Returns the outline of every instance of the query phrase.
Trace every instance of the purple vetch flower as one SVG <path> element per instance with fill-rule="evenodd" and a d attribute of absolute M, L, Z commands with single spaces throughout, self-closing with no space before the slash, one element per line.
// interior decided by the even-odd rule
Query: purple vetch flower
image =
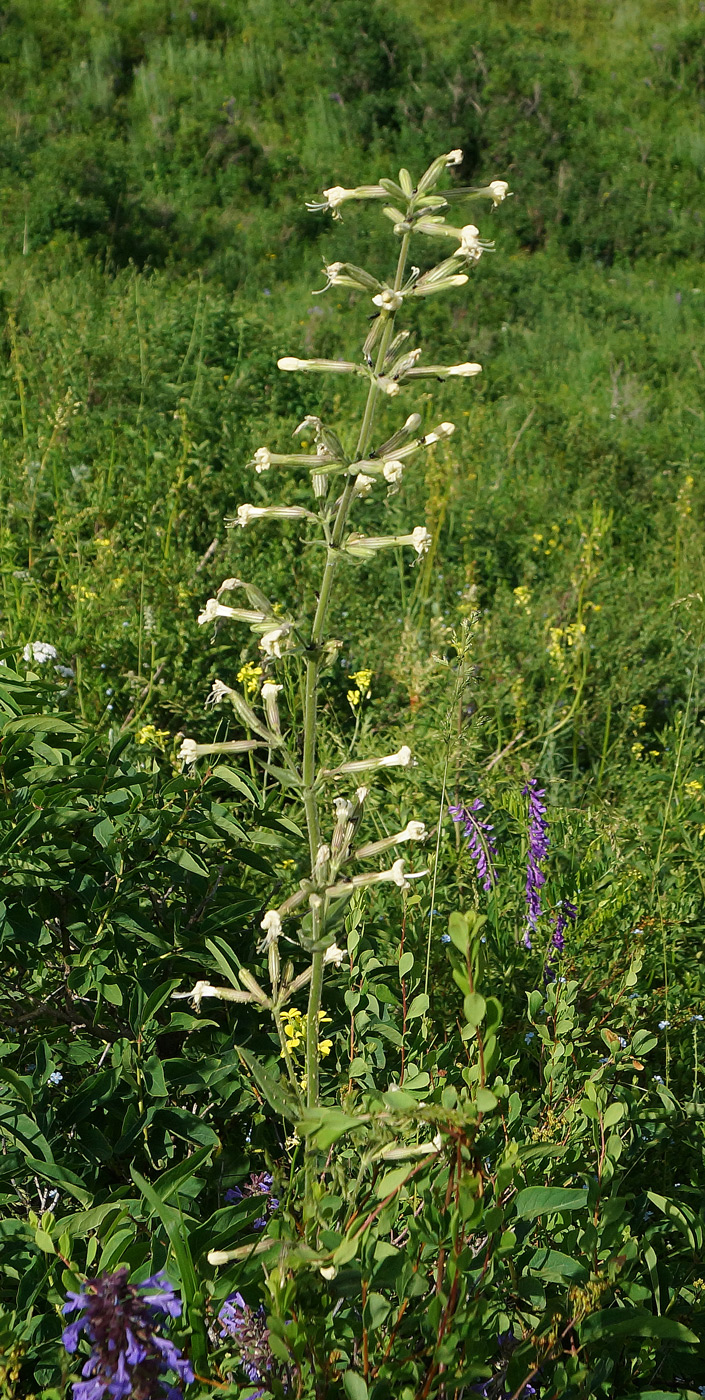
<path fill-rule="evenodd" d="M 528 814 L 529 818 L 528 837 L 528 853 L 526 883 L 527 923 L 523 939 L 525 947 L 530 950 L 532 946 L 531 934 L 536 929 L 538 920 L 542 913 L 541 904 L 541 891 L 546 878 L 542 865 L 547 856 L 550 841 L 546 816 L 547 808 L 541 800 L 545 795 L 545 790 L 537 788 L 537 778 L 531 778 L 522 790 L 522 795 L 528 796 Z"/>
<path fill-rule="evenodd" d="M 269 1344 L 269 1334 L 264 1306 L 260 1305 L 255 1309 L 250 1307 L 238 1291 L 226 1298 L 218 1314 L 218 1320 L 221 1325 L 220 1338 L 232 1338 L 236 1344 L 242 1369 L 252 1383 L 263 1381 L 275 1362 Z"/>
<path fill-rule="evenodd" d="M 484 802 L 477 797 L 467 808 L 461 804 L 447 808 L 454 822 L 463 826 L 463 832 L 467 840 L 471 856 L 476 865 L 477 875 L 482 884 L 483 889 L 488 892 L 493 889 L 497 882 L 495 863 L 497 853 L 493 824 L 476 815 L 484 808 Z"/>
<path fill-rule="evenodd" d="M 118 1400 L 164 1400 L 165 1391 L 169 1400 L 181 1395 L 181 1386 L 194 1381 L 194 1371 L 175 1343 L 161 1333 L 165 1318 L 175 1318 L 181 1315 L 181 1302 L 164 1274 L 160 1273 L 139 1284 L 129 1284 L 127 1268 L 121 1268 L 116 1273 L 85 1281 L 78 1292 L 69 1291 L 62 1312 L 80 1311 L 81 1315 L 65 1328 L 62 1337 L 64 1347 L 71 1353 L 76 1351 L 82 1333 L 91 1342 L 91 1351 L 82 1368 L 84 1380 L 73 1383 L 74 1400 L 101 1400 L 106 1394 Z M 181 1384 L 174 1386 L 165 1377 L 168 1372 L 174 1373 Z"/>
<path fill-rule="evenodd" d="M 267 1199 L 264 1207 L 267 1214 L 254 1220 L 253 1225 L 254 1230 L 261 1230 L 266 1226 L 267 1216 L 279 1208 L 280 1200 L 272 1195 L 273 1178 L 269 1172 L 260 1173 L 251 1173 L 249 1179 L 242 1187 L 236 1186 L 227 1190 L 225 1194 L 225 1202 L 230 1203 L 235 1203 L 248 1197 L 263 1196 Z"/>
<path fill-rule="evenodd" d="M 565 898 L 559 906 L 555 915 L 553 935 L 551 941 L 551 947 L 560 953 L 565 949 L 565 930 L 569 922 L 574 925 L 577 919 L 577 906 Z"/>

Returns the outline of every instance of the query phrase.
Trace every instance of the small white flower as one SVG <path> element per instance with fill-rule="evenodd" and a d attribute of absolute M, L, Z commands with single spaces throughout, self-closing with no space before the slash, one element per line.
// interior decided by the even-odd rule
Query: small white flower
<path fill-rule="evenodd" d="M 295 357 L 283 357 L 277 360 L 277 366 L 280 370 L 287 371 L 292 371 L 305 370 L 308 366 L 309 362 Z"/>
<path fill-rule="evenodd" d="M 177 756 L 184 764 L 194 764 L 198 756 L 198 747 L 195 741 L 191 739 L 184 739 Z"/>
<path fill-rule="evenodd" d="M 238 506 L 235 524 L 244 528 L 253 520 L 260 518 L 265 514 L 266 508 L 254 506 L 248 503 Z"/>
<path fill-rule="evenodd" d="M 387 376 L 379 375 L 377 381 L 378 386 L 390 397 L 394 397 L 398 395 L 400 391 L 400 386 L 396 380 Z"/>
<path fill-rule="evenodd" d="M 390 878 L 400 889 L 405 890 L 410 888 L 404 872 L 405 862 L 403 858 L 400 858 L 393 863 L 390 873 Z"/>
<path fill-rule="evenodd" d="M 509 188 L 508 182 L 501 180 L 494 180 L 489 183 L 488 188 L 492 195 L 495 206 L 506 198 Z"/>
<path fill-rule="evenodd" d="M 461 234 L 461 243 L 458 251 L 463 254 L 472 261 L 478 261 L 481 256 L 483 251 L 483 247 L 479 239 L 479 230 L 475 225 L 472 224 L 462 227 Z"/>
<path fill-rule="evenodd" d="M 365 498 L 369 496 L 375 483 L 373 478 L 368 476 L 363 473 L 359 473 L 355 479 L 354 487 L 356 496 Z"/>
<path fill-rule="evenodd" d="M 421 840 L 425 838 L 426 834 L 425 824 L 421 821 L 413 820 L 408 822 L 406 828 L 395 836 L 395 842 L 399 843 L 406 840 Z"/>
<path fill-rule="evenodd" d="M 334 810 L 336 821 L 341 823 L 349 820 L 352 814 L 353 808 L 353 804 L 347 799 L 339 797 L 334 799 Z"/>
<path fill-rule="evenodd" d="M 268 910 L 265 914 L 261 922 L 260 927 L 265 931 L 266 937 L 263 943 L 263 947 L 267 947 L 281 937 L 282 933 L 282 925 L 279 913 L 275 910 Z"/>
<path fill-rule="evenodd" d="M 23 651 L 23 656 L 24 660 L 29 662 L 33 661 L 41 665 L 45 664 L 49 660 L 55 660 L 57 656 L 56 648 L 51 644 L 38 641 L 25 644 Z"/>
<path fill-rule="evenodd" d="M 449 367 L 447 373 L 449 377 L 470 377 L 479 374 L 482 370 L 482 365 L 471 362 L 467 362 L 461 364 Z"/>
<path fill-rule="evenodd" d="M 378 760 L 378 766 L 382 768 L 396 766 L 408 767 L 412 762 L 412 755 L 411 750 L 407 745 L 403 745 L 397 752 Z"/>
<path fill-rule="evenodd" d="M 448 167 L 461 164 L 463 157 L 463 152 L 461 148 L 456 148 L 447 154 L 445 162 Z"/>
<path fill-rule="evenodd" d="M 206 700 L 206 705 L 214 705 L 222 702 L 226 696 L 232 694 L 232 689 L 220 680 L 216 678 L 213 683 L 211 690 Z"/>
<path fill-rule="evenodd" d="M 219 604 L 216 598 L 210 598 L 207 601 L 203 610 L 198 616 L 198 624 L 201 625 L 214 621 L 220 616 L 229 616 L 232 610 L 226 606 Z"/>
<path fill-rule="evenodd" d="M 283 689 L 282 685 L 267 681 L 262 685 L 261 692 L 261 697 L 265 704 L 272 701 L 275 701 L 278 694 Z"/>
<path fill-rule="evenodd" d="M 390 484 L 396 485 L 400 483 L 403 475 L 404 465 L 401 461 L 393 459 L 385 462 L 383 469 L 383 475 L 385 480 Z"/>
<path fill-rule="evenodd" d="M 355 192 L 340 186 L 335 186 L 323 191 L 324 198 L 326 199 L 328 206 L 332 209 L 336 209 L 347 199 L 352 198 Z"/>
<path fill-rule="evenodd" d="M 382 310 L 388 312 L 393 312 L 399 309 L 403 302 L 403 298 L 401 294 L 386 287 L 383 291 L 372 297 L 372 302 Z"/>
<path fill-rule="evenodd" d="M 278 708 L 277 697 L 283 688 L 281 684 L 277 684 L 270 681 L 265 681 L 261 689 L 261 698 L 264 705 L 268 725 L 270 730 L 279 737 L 281 731 L 280 718 Z"/>
<path fill-rule="evenodd" d="M 448 437 L 455 431 L 455 425 L 450 422 L 443 422 L 434 430 L 425 436 L 423 440 L 423 445 L 427 446 L 431 445 Z"/>
<path fill-rule="evenodd" d="M 57 1070 L 50 1073 L 47 1080 L 48 1085 L 57 1086 L 63 1081 L 63 1074 Z"/>
<path fill-rule="evenodd" d="M 266 447 L 261 447 L 256 450 L 253 460 L 256 472 L 259 474 L 270 469 L 271 465 L 271 455 L 269 451 Z"/>
<path fill-rule="evenodd" d="M 319 1274 L 327 1281 L 332 1281 L 337 1275 L 338 1269 L 332 1265 L 328 1267 L 319 1266 Z"/>
<path fill-rule="evenodd" d="M 419 526 L 414 529 L 409 539 L 420 558 L 426 554 L 432 542 L 432 537 L 428 530 L 424 527 Z"/>
<path fill-rule="evenodd" d="M 259 645 L 265 656 L 272 658 L 281 658 L 281 641 L 287 634 L 288 629 L 284 627 L 279 627 L 270 630 L 261 637 Z"/>
<path fill-rule="evenodd" d="M 324 965 L 333 965 L 337 967 L 341 966 L 345 958 L 345 952 L 334 943 L 326 950 L 324 957 Z"/>
<path fill-rule="evenodd" d="M 326 276 L 330 285 L 337 285 L 341 273 L 344 266 L 343 262 L 338 261 L 330 264 L 324 264 L 324 268 Z"/>

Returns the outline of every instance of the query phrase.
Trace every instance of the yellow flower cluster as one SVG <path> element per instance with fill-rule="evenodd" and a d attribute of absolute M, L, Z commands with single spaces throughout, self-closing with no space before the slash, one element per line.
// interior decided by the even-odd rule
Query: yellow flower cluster
<path fill-rule="evenodd" d="M 305 1044 L 306 1028 L 306 1019 L 303 1013 L 297 1007 L 281 1012 L 281 1017 L 288 1050 L 292 1058 L 296 1058 L 298 1050 Z M 333 1045 L 332 1040 L 325 1038 L 318 1041 L 318 1047 L 320 1058 L 326 1058 L 331 1052 Z M 318 1015 L 319 1027 L 333 1019 L 321 1010 Z"/>
<path fill-rule="evenodd" d="M 261 666 L 248 661 L 240 669 L 237 674 L 237 682 L 242 685 L 246 698 L 251 699 L 256 693 L 258 688 L 259 680 L 262 674 L 262 670 Z"/>
<path fill-rule="evenodd" d="M 149 745 L 163 750 L 165 743 L 170 737 L 169 731 L 159 730 L 152 724 L 148 724 L 143 726 L 135 732 L 135 742 L 142 746 Z"/>
<path fill-rule="evenodd" d="M 356 684 L 356 688 L 347 691 L 347 700 L 353 710 L 359 706 L 363 698 L 370 699 L 370 684 L 372 677 L 372 671 L 367 669 L 362 669 L 354 673 L 351 673 L 350 678 Z"/>
<path fill-rule="evenodd" d="M 524 610 L 529 617 L 531 613 L 530 603 L 531 599 L 531 590 L 525 586 L 519 586 L 513 590 L 514 597 L 516 606 Z"/>
<path fill-rule="evenodd" d="M 693 779 L 685 784 L 685 791 L 688 796 L 694 799 L 699 797 L 703 790 L 703 785 L 698 779 Z"/>

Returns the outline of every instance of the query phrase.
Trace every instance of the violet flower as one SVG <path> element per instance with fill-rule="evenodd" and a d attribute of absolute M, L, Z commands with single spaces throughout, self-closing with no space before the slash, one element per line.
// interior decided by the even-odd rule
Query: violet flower
<path fill-rule="evenodd" d="M 565 930 L 569 922 L 574 925 L 577 919 L 577 908 L 571 901 L 564 899 L 561 903 L 556 914 L 554 930 L 551 941 L 551 947 L 558 952 L 563 952 L 565 945 Z"/>
<path fill-rule="evenodd" d="M 270 1347 L 265 1310 L 262 1305 L 253 1310 L 238 1291 L 226 1298 L 219 1312 L 218 1319 L 221 1325 L 220 1337 L 235 1340 L 242 1368 L 252 1384 L 263 1381 L 275 1362 Z"/>
<path fill-rule="evenodd" d="M 484 808 L 484 802 L 477 797 L 468 807 L 461 805 L 448 807 L 449 814 L 456 824 L 462 824 L 464 834 L 467 840 L 470 854 L 476 866 L 477 875 L 485 891 L 490 892 L 497 883 L 497 875 L 494 863 L 497 855 L 493 824 L 476 815 Z"/>
<path fill-rule="evenodd" d="M 182 1305 L 164 1274 L 160 1273 L 139 1284 L 129 1284 L 127 1269 L 123 1267 L 113 1274 L 86 1281 L 77 1292 L 69 1291 L 62 1311 L 66 1314 L 80 1309 L 81 1315 L 65 1328 L 62 1337 L 64 1347 L 70 1354 L 77 1350 L 81 1333 L 92 1343 L 90 1355 L 82 1367 L 83 1380 L 72 1383 L 74 1400 L 101 1400 L 106 1394 L 117 1400 L 165 1400 L 174 1400 L 181 1395 L 181 1385 L 193 1382 L 194 1373 L 190 1363 L 170 1339 L 161 1334 L 165 1319 L 180 1317 Z M 167 1372 L 174 1372 L 181 1384 L 174 1386 L 164 1378 Z"/>
<path fill-rule="evenodd" d="M 256 1218 L 253 1223 L 253 1228 L 258 1231 L 264 1228 L 267 1222 L 267 1216 L 278 1209 L 280 1203 L 278 1198 L 272 1196 L 273 1179 L 270 1173 L 266 1172 L 251 1173 L 249 1180 L 242 1187 L 236 1186 L 227 1190 L 225 1194 L 225 1201 L 229 1203 L 235 1203 L 246 1198 L 261 1195 L 266 1198 L 266 1215 Z"/>
<path fill-rule="evenodd" d="M 522 790 L 522 795 L 528 796 L 528 814 L 529 818 L 528 837 L 529 844 L 526 881 L 527 924 L 524 934 L 523 941 L 527 950 L 532 948 L 531 933 L 536 929 L 538 920 L 542 913 L 541 902 L 541 891 L 546 879 L 542 864 L 547 856 L 550 841 L 546 816 L 547 808 L 541 800 L 545 795 L 545 790 L 537 788 L 537 778 L 531 778 Z"/>

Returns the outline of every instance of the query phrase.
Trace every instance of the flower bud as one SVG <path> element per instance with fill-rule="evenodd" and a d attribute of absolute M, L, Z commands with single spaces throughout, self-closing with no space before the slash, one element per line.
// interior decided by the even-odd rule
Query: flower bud
<path fill-rule="evenodd" d="M 277 700 L 277 695 L 283 689 L 282 685 L 267 681 L 261 687 L 261 698 L 264 705 L 269 729 L 277 736 L 281 736 L 281 728 Z"/>
<path fill-rule="evenodd" d="M 401 294 L 388 288 L 386 288 L 372 298 L 373 304 L 377 306 L 382 310 L 389 313 L 394 312 L 402 306 L 403 298 Z"/>

